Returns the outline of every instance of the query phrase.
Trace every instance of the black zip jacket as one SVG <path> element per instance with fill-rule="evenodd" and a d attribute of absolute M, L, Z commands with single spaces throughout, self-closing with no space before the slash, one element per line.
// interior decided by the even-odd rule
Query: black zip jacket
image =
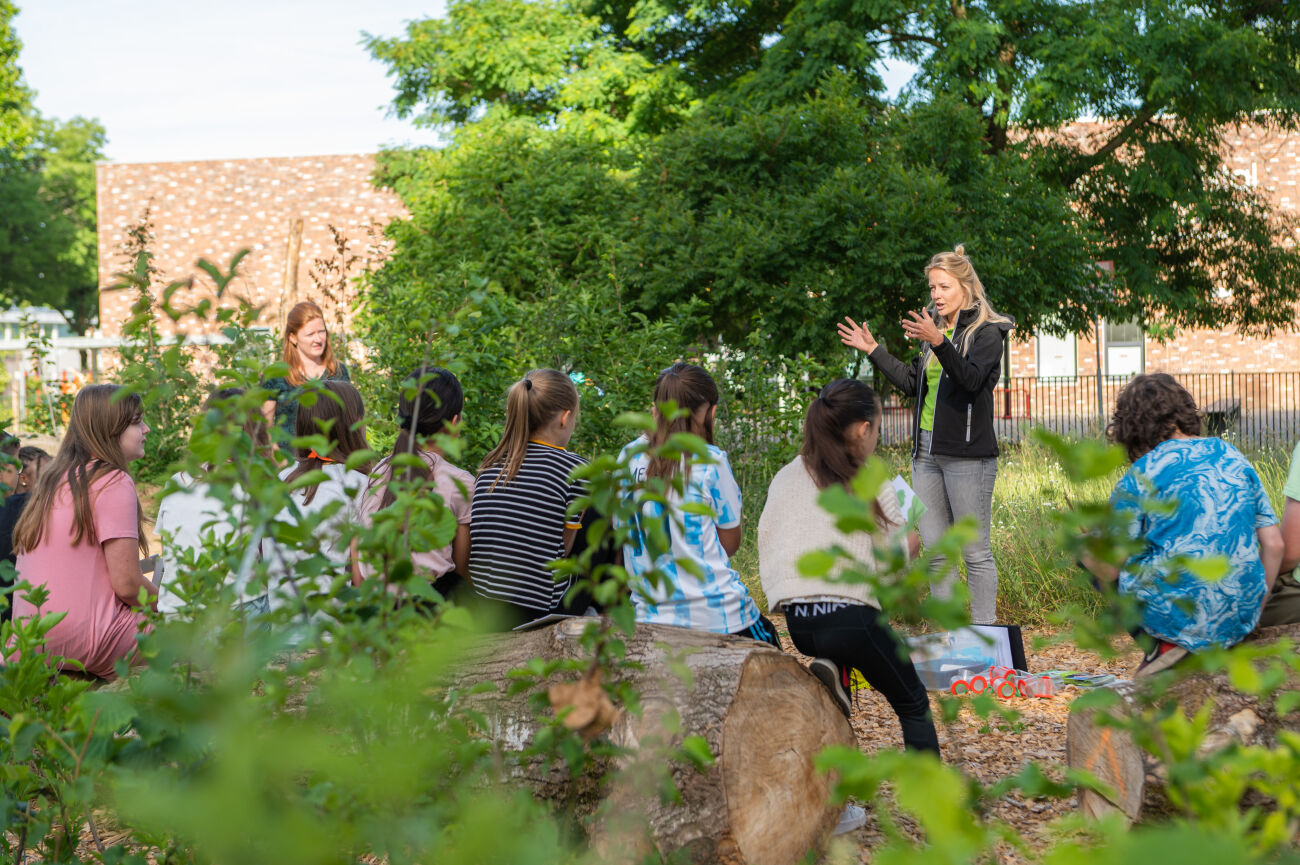
<path fill-rule="evenodd" d="M 871 361 L 904 395 L 916 398 L 913 423 L 913 457 L 917 455 L 921 416 L 928 388 L 925 366 L 932 351 L 942 368 L 938 384 L 930 451 L 932 455 L 973 458 L 996 457 L 999 452 L 993 425 L 993 390 L 1000 376 L 1005 334 L 1014 326 L 1012 322 L 987 323 L 974 333 L 964 356 L 954 345 L 977 316 L 977 309 L 969 308 L 959 313 L 952 340 L 946 339 L 936 348 L 924 342 L 921 353 L 908 365 L 894 357 L 881 345 L 868 356 Z"/>

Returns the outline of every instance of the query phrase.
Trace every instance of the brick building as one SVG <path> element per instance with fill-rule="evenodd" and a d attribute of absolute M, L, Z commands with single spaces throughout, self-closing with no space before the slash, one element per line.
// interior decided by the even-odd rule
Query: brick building
<path fill-rule="evenodd" d="M 382 226 L 406 213 L 394 192 L 373 187 L 374 155 L 358 155 L 132 164 L 101 163 L 97 167 L 98 239 L 101 329 L 105 337 L 119 336 L 134 296 L 130 291 L 104 291 L 129 264 L 122 247 L 148 208 L 155 238 L 152 250 L 162 280 L 171 281 L 198 273 L 196 262 L 203 257 L 225 270 L 238 249 L 249 249 L 232 289 L 263 308 L 258 324 L 277 330 L 284 314 L 297 300 L 310 299 L 322 304 L 331 320 L 335 302 L 312 279 L 313 274 L 328 281 L 323 262 L 340 262 L 331 225 L 349 240 L 349 254 L 358 257 L 347 269 L 353 277 L 384 254 Z M 202 332 L 212 324 L 183 319 L 178 326 L 167 320 L 159 323 L 164 332 Z M 192 304 L 211 291 L 210 281 L 200 280 L 193 292 L 178 294 L 177 304 Z"/>
<path fill-rule="evenodd" d="M 1183 331 L 1166 344 L 1148 338 L 1134 324 L 1101 322 L 1100 332 L 1062 338 L 1042 337 L 1016 340 L 1011 347 L 1009 372 L 1012 377 L 1068 377 L 1097 375 L 1100 366 L 1101 375 L 1127 375 L 1141 371 L 1161 371 L 1187 373 L 1271 373 L 1300 371 L 1300 328 L 1277 332 L 1267 340 L 1240 337 L 1233 329 Z M 1228 169 L 1239 182 L 1256 189 L 1281 213 L 1293 218 L 1300 201 L 1300 135 L 1263 127 L 1241 127 L 1226 136 Z M 1075 134 L 1083 137 L 1095 131 L 1094 126 L 1079 124 L 1072 128 Z M 1299 238 L 1279 238 L 1279 242 L 1293 242 Z"/>

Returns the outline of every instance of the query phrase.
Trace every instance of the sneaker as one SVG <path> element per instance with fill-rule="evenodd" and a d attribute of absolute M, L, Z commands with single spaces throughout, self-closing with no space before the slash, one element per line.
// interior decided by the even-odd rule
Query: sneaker
<path fill-rule="evenodd" d="M 816 658 L 809 664 L 809 671 L 825 685 L 841 710 L 846 717 L 851 716 L 851 702 L 849 696 L 841 682 L 841 672 L 835 663 L 825 658 Z"/>
<path fill-rule="evenodd" d="M 865 810 L 859 806 L 848 803 L 831 835 L 839 835 L 856 830 L 865 825 L 867 817 Z"/>
<path fill-rule="evenodd" d="M 1188 650 L 1178 645 L 1163 641 L 1157 641 L 1155 646 L 1145 655 L 1144 659 L 1134 674 L 1135 678 L 1150 676 L 1168 669 L 1190 654 Z"/>

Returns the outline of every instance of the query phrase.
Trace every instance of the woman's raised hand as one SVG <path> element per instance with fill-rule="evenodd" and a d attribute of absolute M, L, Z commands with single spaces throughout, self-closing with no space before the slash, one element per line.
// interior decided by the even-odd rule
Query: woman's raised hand
<path fill-rule="evenodd" d="M 927 311 L 909 311 L 910 319 L 904 319 L 901 324 L 905 334 L 908 338 L 922 340 L 936 347 L 942 343 L 944 338 L 943 334 L 938 328 Z"/>
<path fill-rule="evenodd" d="M 857 323 L 847 316 L 844 322 L 838 323 L 837 327 L 841 340 L 844 344 L 869 354 L 878 346 L 878 342 L 864 325 Z"/>

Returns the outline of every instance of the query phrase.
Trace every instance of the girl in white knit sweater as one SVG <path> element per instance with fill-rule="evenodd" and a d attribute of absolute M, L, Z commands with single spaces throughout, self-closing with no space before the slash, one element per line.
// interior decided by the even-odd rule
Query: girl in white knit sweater
<path fill-rule="evenodd" d="M 796 565 L 803 554 L 837 545 L 852 555 L 861 567 L 874 568 L 873 543 L 906 543 L 901 531 L 904 521 L 893 486 L 885 485 L 875 503 L 876 519 L 882 528 L 875 536 L 864 533 L 846 535 L 835 529 L 834 518 L 816 503 L 821 491 L 836 484 L 847 485 L 873 453 L 878 439 L 881 408 L 877 394 L 862 381 L 842 379 L 828 384 L 807 410 L 802 453 L 777 473 L 771 484 L 758 529 L 761 580 L 771 609 L 784 609 L 790 636 L 799 652 L 815 657 L 809 669 L 827 685 L 847 716 L 851 707 L 846 689 L 851 668 L 859 670 L 868 683 L 888 700 L 901 722 L 905 747 L 939 753 L 937 735 L 930 713 L 928 695 L 910 659 L 867 584 L 830 581 L 803 576 Z"/>

